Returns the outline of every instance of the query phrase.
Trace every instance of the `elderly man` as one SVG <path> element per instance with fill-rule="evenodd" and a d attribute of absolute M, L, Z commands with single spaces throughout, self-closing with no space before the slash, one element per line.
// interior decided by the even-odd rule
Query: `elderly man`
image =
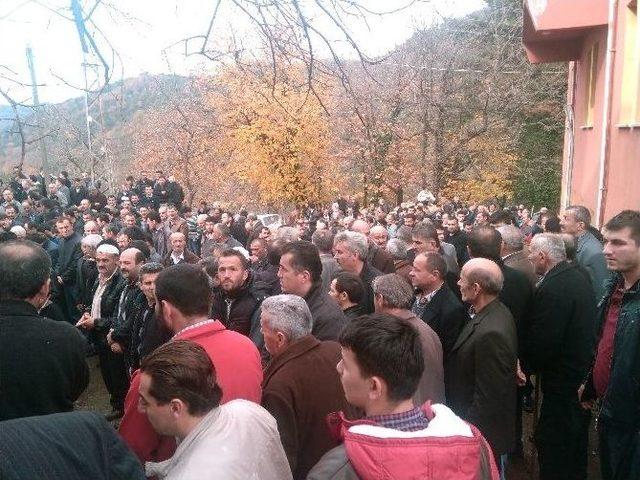
<path fill-rule="evenodd" d="M 414 314 L 433 329 L 437 333 L 442 344 L 443 355 L 446 360 L 463 326 L 468 321 L 468 316 L 464 307 L 458 298 L 445 282 L 446 264 L 442 256 L 436 253 L 427 253 L 425 254 L 418 254 L 414 260 L 411 272 L 411 283 L 416 290 L 416 294 L 412 309 Z"/>
<path fill-rule="evenodd" d="M 322 284 L 324 292 L 328 292 L 332 281 L 335 276 L 341 269 L 334 257 L 332 252 L 334 236 L 332 232 L 328 230 L 317 230 L 312 234 L 311 241 L 318 248 L 322 265 Z"/>
<path fill-rule="evenodd" d="M 447 361 L 446 393 L 448 403 L 453 411 L 469 422 L 477 426 L 487 439 L 497 459 L 504 460 L 502 456 L 512 451 L 515 445 L 516 421 L 516 387 L 517 337 L 514 320 L 509 310 L 497 299 L 503 283 L 503 274 L 495 262 L 482 258 L 475 258 L 464 264 L 459 282 L 463 301 L 472 306 L 471 320 L 466 323 L 453 346 Z"/>
<path fill-rule="evenodd" d="M 88 385 L 89 379 L 89 370 L 85 361 L 85 341 L 73 327 L 65 322 L 58 322 L 39 316 L 38 311 L 46 302 L 49 294 L 51 261 L 46 252 L 35 243 L 28 241 L 11 241 L 0 244 L 0 389 L 0 421 L 15 418 L 69 411 L 73 410 L 73 404 Z"/>
<path fill-rule="evenodd" d="M 371 288 L 373 279 L 383 274 L 367 261 L 368 241 L 364 234 L 356 232 L 344 231 L 336 235 L 334 239 L 334 251 L 335 257 L 338 263 L 344 271 L 350 272 L 358 275 L 362 281 L 365 288 L 364 294 L 360 302 L 360 306 L 363 314 L 368 314 L 374 312 L 373 295 Z"/>
<path fill-rule="evenodd" d="M 577 246 L 576 261 L 587 270 L 591 278 L 594 291 L 598 301 L 604 295 L 605 291 L 604 285 L 609 275 L 601 244 L 591 231 L 590 223 L 592 218 L 589 211 L 585 206 L 575 205 L 567 208 L 562 217 L 560 224 L 562 232 L 571 234 L 575 237 Z"/>
<path fill-rule="evenodd" d="M 173 456 L 165 462 L 150 462 L 146 464 L 146 475 L 168 480 L 175 479 L 234 478 L 241 479 L 258 478 L 266 480 L 287 480 L 292 478 L 278 434 L 276 422 L 270 414 L 257 404 L 243 400 L 236 400 L 220 405 L 223 393 L 218 382 L 217 369 L 204 348 L 196 343 L 177 339 L 162 346 L 142 361 L 139 389 L 140 407 L 157 433 L 176 438 L 180 443 Z"/>
<path fill-rule="evenodd" d="M 313 320 L 308 307 L 302 298 L 295 295 L 278 295 L 265 300 L 262 305 L 260 322 L 266 348 L 273 358 L 264 372 L 262 404 L 275 418 L 294 479 L 305 479 L 308 472 L 323 455 L 338 444 L 325 424 L 328 413 L 349 409 L 335 365 L 340 361 L 340 345 L 332 341 L 320 342 L 311 333 Z"/>
<path fill-rule="evenodd" d="M 318 250 L 312 243 L 304 241 L 294 241 L 286 244 L 282 247 L 278 273 L 280 281 L 282 292 L 301 296 L 307 302 L 313 318 L 313 335 L 320 340 L 336 340 L 346 321 L 344 315 L 338 306 L 327 293 L 322 290 L 321 279 L 322 266 Z"/>
<path fill-rule="evenodd" d="M 100 368 L 104 383 L 109 393 L 112 410 L 108 415 L 108 419 L 112 420 L 122 415 L 123 405 L 128 383 L 122 355 L 117 354 L 111 350 L 107 340 L 107 336 L 118 315 L 118 308 L 120 297 L 126 283 L 118 269 L 120 251 L 113 245 L 104 243 L 97 247 L 96 260 L 98 272 L 98 278 L 93 286 L 91 308 L 85 312 L 75 326 L 90 331 L 89 338 L 95 343 L 98 353 Z"/>
<path fill-rule="evenodd" d="M 376 225 L 370 229 L 369 240 L 381 249 L 386 249 L 388 238 L 388 231 L 384 226 L 380 225 Z"/>
<path fill-rule="evenodd" d="M 445 395 L 442 346 L 438 336 L 431 327 L 415 316 L 410 310 L 413 299 L 413 291 L 410 284 L 397 274 L 387 274 L 376 278 L 373 282 L 375 313 L 387 314 L 405 320 L 419 332 L 425 366 L 418 388 L 413 396 L 414 404 L 418 406 L 431 399 L 432 403 L 444 403 Z"/>
<path fill-rule="evenodd" d="M 408 259 L 408 245 L 403 241 L 397 238 L 393 238 L 387 242 L 386 247 L 387 252 L 393 257 L 395 272 L 402 276 L 408 282 L 412 281 L 410 279 L 411 264 Z"/>
<path fill-rule="evenodd" d="M 529 259 L 542 279 L 534 294 L 529 310 L 522 340 L 522 357 L 526 370 L 540 375 L 542 382 L 543 403 L 535 434 L 541 479 L 584 479 L 587 475 L 589 412 L 582 409 L 575 394 L 588 372 L 593 352 L 596 317 L 596 301 L 589 280 L 573 265 L 567 263 L 564 243 L 560 235 L 544 233 L 534 236 L 531 242 Z"/>
<path fill-rule="evenodd" d="M 186 236 L 180 232 L 176 232 L 171 234 L 169 238 L 170 242 L 170 251 L 163 260 L 163 265 L 166 267 L 183 263 L 196 264 L 200 259 L 198 256 L 186 249 Z"/>
<path fill-rule="evenodd" d="M 512 225 L 504 225 L 496 228 L 500 232 L 502 241 L 501 245 L 500 254 L 501 258 L 505 265 L 521 272 L 525 274 L 532 286 L 536 285 L 538 278 L 528 257 L 528 253 L 524 250 L 524 236 L 520 229 Z"/>
<path fill-rule="evenodd" d="M 394 273 L 395 271 L 393 260 L 383 247 L 374 242 L 371 236 L 371 231 L 368 223 L 363 220 L 355 220 L 351 225 L 349 229 L 351 231 L 363 234 L 367 239 L 367 251 L 365 257 L 368 263 L 378 270 L 383 273 Z M 380 233 L 379 228 L 376 234 L 379 239 Z"/>

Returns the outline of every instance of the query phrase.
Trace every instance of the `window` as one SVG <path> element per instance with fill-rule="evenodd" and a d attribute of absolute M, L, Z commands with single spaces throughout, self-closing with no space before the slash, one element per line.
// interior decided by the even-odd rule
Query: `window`
<path fill-rule="evenodd" d="M 587 68 L 586 72 L 587 78 L 586 112 L 585 119 L 585 126 L 592 127 L 594 123 L 594 117 L 596 93 L 598 58 L 598 43 L 594 43 L 589 50 L 587 54 Z"/>
<path fill-rule="evenodd" d="M 620 122 L 624 124 L 635 124 L 640 123 L 640 36 L 638 33 L 638 4 L 637 0 L 633 0 L 628 4 L 628 8 L 626 9 L 624 50 L 623 55 L 623 69 L 621 103 L 621 115 Z"/>

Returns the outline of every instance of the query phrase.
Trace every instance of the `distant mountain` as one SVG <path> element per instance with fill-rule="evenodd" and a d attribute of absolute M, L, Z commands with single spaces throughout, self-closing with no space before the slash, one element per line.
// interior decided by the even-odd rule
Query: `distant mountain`
<path fill-rule="evenodd" d="M 182 91 L 187 81 L 186 77 L 175 75 L 154 75 L 144 74 L 137 77 L 125 79 L 109 85 L 98 95 L 94 92 L 89 97 L 93 102 L 90 108 L 90 115 L 100 126 L 101 132 L 108 132 L 114 129 L 118 130 L 131 121 L 136 114 L 159 107 L 167 103 L 169 99 Z M 85 119 L 85 100 L 83 95 L 57 104 L 46 103 L 42 105 L 42 115 L 47 128 L 55 128 L 57 123 L 62 127 L 72 125 L 84 131 Z M 18 162 L 20 157 L 20 137 L 11 131 L 15 129 L 14 112 L 9 105 L 0 105 L 0 161 L 3 165 L 3 169 L 7 170 L 9 164 Z M 24 123 L 35 126 L 37 122 L 33 108 L 20 107 L 19 113 Z M 27 138 L 36 138 L 38 135 L 33 127 L 26 126 Z M 26 164 L 30 163 L 31 154 L 35 148 L 35 144 L 29 145 Z M 60 138 L 52 136 L 46 140 L 55 147 Z"/>

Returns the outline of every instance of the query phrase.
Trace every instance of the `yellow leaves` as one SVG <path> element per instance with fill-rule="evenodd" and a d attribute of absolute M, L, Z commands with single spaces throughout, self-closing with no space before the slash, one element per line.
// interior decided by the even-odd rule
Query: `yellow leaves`
<path fill-rule="evenodd" d="M 513 174 L 518 157 L 509 149 L 505 137 L 491 133 L 484 136 L 478 137 L 470 142 L 469 147 L 470 165 L 463 178 L 456 179 L 452 178 L 448 181 L 444 192 L 446 196 L 458 195 L 465 200 L 479 202 L 490 198 L 503 197 L 510 199 L 513 195 Z"/>

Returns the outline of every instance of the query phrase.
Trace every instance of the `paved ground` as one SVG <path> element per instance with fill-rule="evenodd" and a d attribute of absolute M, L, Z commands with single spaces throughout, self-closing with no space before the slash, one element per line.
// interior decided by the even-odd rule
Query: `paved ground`
<path fill-rule="evenodd" d="M 85 392 L 77 402 L 79 408 L 94 411 L 101 413 L 107 413 L 111 410 L 108 397 L 99 371 L 97 357 L 94 356 L 88 359 L 91 372 L 91 380 L 89 386 Z M 514 458 L 508 467 L 506 479 L 510 480 L 539 480 L 533 459 L 533 445 L 530 439 L 532 430 L 532 414 L 524 413 L 525 443 L 525 454 L 524 458 Z M 591 446 L 588 480 L 601 480 L 595 440 L 595 432 L 592 427 L 590 434 Z"/>

